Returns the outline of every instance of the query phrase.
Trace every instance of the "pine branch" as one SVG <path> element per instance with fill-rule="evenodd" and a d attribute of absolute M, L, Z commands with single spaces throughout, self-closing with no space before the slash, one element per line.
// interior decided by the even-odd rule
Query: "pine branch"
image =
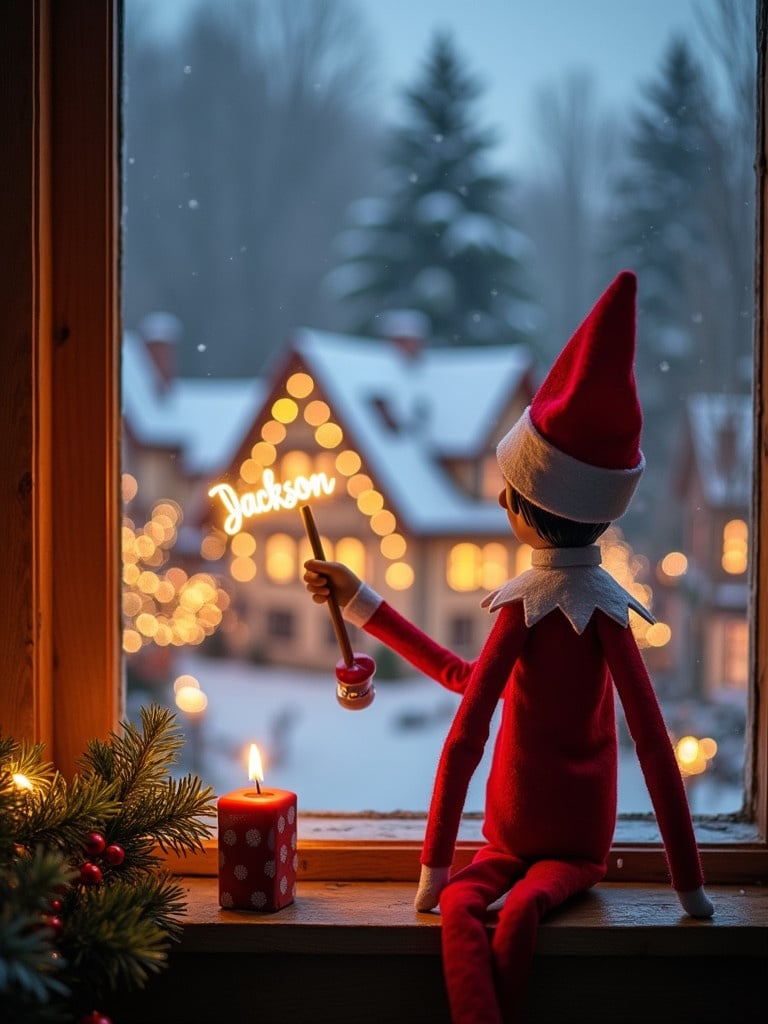
<path fill-rule="evenodd" d="M 200 850 L 204 839 L 210 835 L 210 826 L 200 818 L 215 814 L 215 806 L 212 801 L 213 791 L 211 787 L 203 787 L 199 777 L 188 775 L 180 780 L 169 778 L 164 786 L 155 788 L 151 793 L 146 793 L 140 801 L 130 800 L 124 807 L 120 824 L 126 835 L 150 835 L 164 852 L 170 849 L 179 854 Z"/>
<path fill-rule="evenodd" d="M 52 764 L 43 760 L 44 745 L 16 741 L 11 738 L 0 738 L 0 779 L 5 774 L 5 779 L 0 780 L 0 789 L 7 784 L 19 788 L 13 781 L 13 775 L 18 773 L 26 777 L 30 784 L 35 787 L 42 785 L 49 780 L 53 772 Z"/>
<path fill-rule="evenodd" d="M 175 781 L 167 774 L 183 741 L 170 710 L 154 706 L 142 711 L 140 728 L 123 722 L 121 735 L 91 742 L 80 764 L 83 771 L 69 783 L 42 758 L 42 746 L 30 747 L 0 736 L 0 991 L 4 1022 L 45 1024 L 71 1021 L 81 996 L 90 1003 L 104 991 L 141 986 L 166 963 L 168 945 L 182 934 L 180 918 L 185 908 L 184 892 L 159 867 L 158 847 L 181 854 L 200 849 L 210 830 L 203 818 L 214 814 L 212 791 L 193 775 Z M 88 832 L 99 833 L 101 847 L 122 846 L 124 857 L 119 864 L 95 851 L 91 856 L 102 875 L 79 882 Z M 60 895 L 59 922 L 47 928 L 53 897 Z M 26 777 L 32 789 L 13 779 L 16 771 Z"/>
<path fill-rule="evenodd" d="M 76 775 L 68 787 L 65 779 L 57 771 L 48 787 L 28 793 L 28 809 L 16 837 L 17 842 L 28 847 L 40 843 L 71 851 L 79 849 L 85 835 L 101 822 L 118 812 L 119 806 L 115 799 L 116 785 L 94 777 L 88 780 Z"/>
<path fill-rule="evenodd" d="M 60 976 L 64 965 L 55 946 L 53 930 L 45 927 L 42 915 L 53 892 L 70 880 L 71 874 L 61 853 L 38 847 L 32 855 L 19 857 L 13 874 L 0 873 L 0 991 L 3 995 L 3 1003 L 17 1002 L 22 1008 L 32 1001 L 46 1003 L 51 997 L 68 995 L 68 988 Z"/>
<path fill-rule="evenodd" d="M 165 871 L 145 876 L 133 886 L 137 901 L 144 909 L 144 914 L 151 919 L 168 934 L 171 940 L 177 941 L 181 938 L 183 927 L 179 918 L 186 912 L 186 901 L 183 888 L 174 882 L 169 872 Z"/>
<path fill-rule="evenodd" d="M 69 964 L 73 979 L 88 978 L 88 989 L 97 993 L 122 987 L 142 987 L 150 975 L 159 971 L 165 963 L 170 939 L 166 928 L 148 914 L 142 895 L 150 906 L 159 907 L 162 901 L 154 891 L 147 895 L 147 886 L 118 883 L 86 891 L 70 915 L 66 932 L 61 943 L 62 951 Z M 175 891 L 166 904 L 175 908 L 177 899 Z"/>
<path fill-rule="evenodd" d="M 169 709 L 153 705 L 141 709 L 141 730 L 128 721 L 121 723 L 122 735 L 112 733 L 108 743 L 91 741 L 80 764 L 86 772 L 116 783 L 118 798 L 122 801 L 129 796 L 164 781 L 171 766 L 176 763 L 178 752 L 184 741 L 175 722 L 175 716 Z"/>
<path fill-rule="evenodd" d="M 47 909 L 48 902 L 54 893 L 68 884 L 74 876 L 74 870 L 68 865 L 63 853 L 57 850 L 50 850 L 38 845 L 31 854 L 23 851 L 16 856 L 13 866 L 13 872 L 0 872 L 0 907 L 13 906 L 19 912 L 39 914 Z"/>

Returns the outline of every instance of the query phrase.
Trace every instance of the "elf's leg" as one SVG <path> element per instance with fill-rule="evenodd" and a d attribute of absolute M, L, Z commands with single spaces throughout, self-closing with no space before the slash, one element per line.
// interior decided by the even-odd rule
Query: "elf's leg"
<path fill-rule="evenodd" d="M 519 1019 L 534 950 L 539 921 L 547 912 L 575 894 L 593 886 L 605 875 L 605 865 L 585 861 L 568 861 L 544 860 L 532 864 L 524 875 L 512 887 L 500 912 L 499 921 L 492 942 L 498 996 L 506 1022 L 513 1022 Z"/>
<path fill-rule="evenodd" d="M 482 847 L 472 863 L 453 876 L 441 895 L 443 967 L 453 1024 L 502 1024 L 495 986 L 489 934 L 486 929 L 489 905 L 505 893 L 517 878 L 524 874 L 527 866 L 525 862 L 490 847 Z"/>

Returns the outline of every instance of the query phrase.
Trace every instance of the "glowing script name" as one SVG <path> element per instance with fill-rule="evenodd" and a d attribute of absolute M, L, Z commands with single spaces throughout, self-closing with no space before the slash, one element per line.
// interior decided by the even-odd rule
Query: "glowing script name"
<path fill-rule="evenodd" d="M 306 501 L 313 497 L 332 494 L 335 488 L 336 480 L 333 476 L 330 480 L 324 472 L 314 473 L 308 477 L 299 475 L 292 480 L 280 482 L 276 480 L 272 470 L 264 469 L 262 477 L 262 487 L 254 492 L 237 493 L 232 486 L 226 483 L 218 483 L 208 491 L 209 497 L 218 497 L 228 513 L 224 526 L 225 533 L 235 535 L 241 530 L 244 519 L 274 511 L 295 508 L 299 502 Z"/>

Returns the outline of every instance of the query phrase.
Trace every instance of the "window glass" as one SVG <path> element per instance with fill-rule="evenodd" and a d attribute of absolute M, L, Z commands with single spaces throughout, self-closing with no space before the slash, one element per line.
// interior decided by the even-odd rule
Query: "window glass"
<path fill-rule="evenodd" d="M 742 805 L 748 682 L 755 122 L 754 5 L 748 0 L 649 0 L 641 5 L 563 0 L 480 0 L 470 5 L 434 0 L 254 0 L 163 3 L 126 0 L 123 173 L 123 640 L 130 714 L 151 699 L 174 706 L 189 737 L 184 759 L 221 793 L 245 781 L 247 745 L 260 743 L 269 782 L 298 791 L 303 810 L 425 811 L 442 743 L 459 699 L 350 626 L 350 642 L 377 660 L 377 697 L 369 710 L 349 715 L 334 700 L 337 640 L 326 609 L 311 602 L 300 578 L 311 549 L 297 506 L 310 503 L 326 556 L 346 563 L 408 618 L 469 660 L 476 656 L 492 620 L 479 605 L 486 593 L 530 566 L 531 549 L 516 542 L 496 498 L 501 487 L 494 446 L 527 405 L 542 375 L 613 275 L 628 266 L 639 278 L 637 375 L 647 468 L 629 512 L 600 539 L 603 566 L 654 613 L 655 624 L 632 618 L 697 813 L 736 812 Z M 619 709 L 621 812 L 647 812 L 650 801 Z M 470 788 L 467 810 L 481 810 L 491 744 Z"/>

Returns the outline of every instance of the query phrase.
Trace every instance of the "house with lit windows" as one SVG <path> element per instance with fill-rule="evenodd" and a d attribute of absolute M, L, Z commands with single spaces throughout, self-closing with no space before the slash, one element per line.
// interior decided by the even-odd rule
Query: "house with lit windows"
<path fill-rule="evenodd" d="M 302 581 L 303 563 L 311 554 L 298 506 L 311 504 L 327 557 L 343 561 L 437 639 L 470 656 L 478 650 L 489 625 L 480 597 L 528 565 L 529 552 L 518 547 L 496 498 L 501 487 L 494 446 L 530 401 L 534 388 L 532 355 L 524 346 L 431 349 L 412 333 L 395 331 L 386 341 L 299 330 L 267 380 L 180 379 L 174 370 L 181 325 L 169 314 L 153 314 L 123 340 L 123 494 L 124 650 L 161 670 L 173 646 L 201 643 L 214 633 L 226 654 L 280 664 L 313 667 L 334 658 L 336 640 L 328 617 L 308 600 Z M 366 650 L 372 642 L 361 632 L 353 640 Z"/>
<path fill-rule="evenodd" d="M 376 340 L 305 330 L 298 332 L 269 381 L 264 402 L 246 429 L 233 459 L 211 483 L 201 542 L 201 557 L 231 584 L 232 606 L 221 635 L 230 653 L 261 658 L 277 664 L 326 665 L 336 645 L 329 618 L 307 599 L 302 580 L 303 562 L 312 555 L 299 512 L 300 504 L 310 503 L 327 557 L 345 562 L 408 617 L 440 641 L 469 656 L 477 652 L 488 629 L 487 612 L 480 609 L 480 597 L 527 565 L 528 552 L 519 550 L 497 498 L 501 486 L 494 446 L 530 401 L 533 391 L 532 356 L 524 346 L 429 349 L 410 337 Z M 369 649 L 371 641 L 361 633 L 352 638 L 360 649 Z"/>
<path fill-rule="evenodd" d="M 678 484 L 686 509 L 684 545 L 688 563 L 673 570 L 680 601 L 687 609 L 688 635 L 685 643 L 692 681 L 700 696 L 723 697 L 735 691 L 743 696 L 748 680 L 748 605 L 749 531 L 753 446 L 752 402 L 749 395 L 695 394 L 688 399 L 683 440 L 683 454 Z"/>

